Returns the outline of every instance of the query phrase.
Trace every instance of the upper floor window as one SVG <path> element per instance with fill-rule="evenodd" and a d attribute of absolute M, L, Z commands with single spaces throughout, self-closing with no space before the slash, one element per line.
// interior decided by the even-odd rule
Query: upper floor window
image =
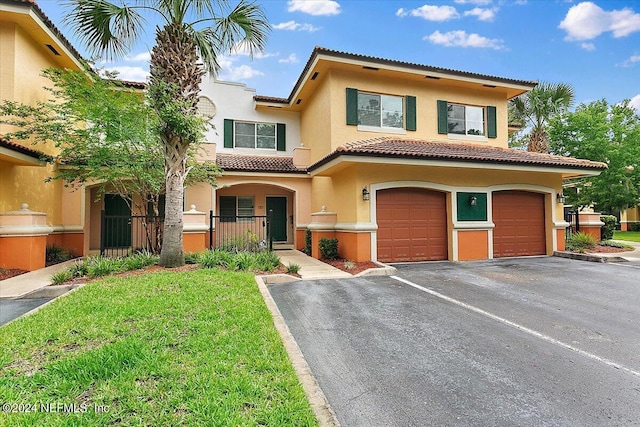
<path fill-rule="evenodd" d="M 484 109 L 480 107 L 454 104 L 448 104 L 448 110 L 447 114 L 448 122 L 448 133 L 452 134 L 485 136 Z"/>
<path fill-rule="evenodd" d="M 267 123 L 256 123 L 235 121 L 234 124 L 235 137 L 234 146 L 241 148 L 247 148 L 270 149 L 275 150 L 276 146 L 276 125 Z"/>
<path fill-rule="evenodd" d="M 403 97 L 397 96 L 375 94 L 362 92 L 358 92 L 358 124 L 367 126 L 380 127 L 403 128 L 404 124 L 403 115 Z"/>
<path fill-rule="evenodd" d="M 347 125 L 357 125 L 359 130 L 386 132 L 397 133 L 403 133 L 405 130 L 416 131 L 416 97 L 409 95 L 404 96 L 380 94 L 368 92 L 360 91 L 354 88 L 346 88 L 346 121 Z"/>
<path fill-rule="evenodd" d="M 240 148 L 269 150 L 286 151 L 286 125 L 283 123 L 267 123 L 243 121 L 236 121 L 229 119 L 224 119 L 224 148 Z"/>
<path fill-rule="evenodd" d="M 448 134 L 452 138 L 463 138 L 486 140 L 485 138 L 497 138 L 497 108 L 494 106 L 489 106 L 483 107 L 451 103 L 444 100 L 437 100 L 437 126 L 439 134 Z"/>

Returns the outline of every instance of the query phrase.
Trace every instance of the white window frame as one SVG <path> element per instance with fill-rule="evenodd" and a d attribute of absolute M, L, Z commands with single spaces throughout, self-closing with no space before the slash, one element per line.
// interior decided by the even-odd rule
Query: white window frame
<path fill-rule="evenodd" d="M 464 133 L 453 133 L 449 132 L 447 136 L 451 139 L 470 140 L 468 139 L 474 140 L 487 141 L 487 115 L 486 108 L 481 106 L 451 102 L 447 102 L 447 107 L 452 106 L 464 107 L 465 111 L 464 125 L 465 125 Z M 466 112 L 467 108 L 476 108 L 482 111 L 482 135 L 468 134 L 468 125 L 467 116 Z M 452 119 L 448 117 L 448 108 L 447 110 L 447 122 L 450 124 Z"/>
<path fill-rule="evenodd" d="M 358 116 L 358 130 L 365 131 L 378 132 L 382 131 L 390 133 L 406 134 L 406 105 L 404 96 L 385 94 L 358 90 L 358 102 L 357 106 Z M 380 124 L 379 126 L 360 124 L 360 94 L 376 96 L 380 97 Z M 383 97 L 399 99 L 401 103 L 402 122 L 400 127 L 383 126 L 383 113 L 382 106 L 383 104 L 382 99 Z"/>
<path fill-rule="evenodd" d="M 237 120 L 236 122 L 234 119 L 233 126 L 233 144 L 234 148 L 241 149 L 258 150 L 262 150 L 277 151 L 278 137 L 277 133 L 278 131 L 278 127 L 276 123 L 262 122 L 256 122 Z M 254 132 L 253 135 L 254 139 L 253 143 L 253 147 L 249 147 L 237 146 L 236 142 L 238 133 L 236 127 L 238 124 L 247 125 L 253 125 Z M 273 140 L 274 142 L 273 148 L 258 147 L 258 125 L 264 125 L 273 126 L 274 130 Z"/>

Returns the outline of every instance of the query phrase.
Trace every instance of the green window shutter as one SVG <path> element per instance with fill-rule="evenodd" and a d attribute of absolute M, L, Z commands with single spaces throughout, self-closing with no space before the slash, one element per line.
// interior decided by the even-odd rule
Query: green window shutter
<path fill-rule="evenodd" d="M 224 148 L 233 148 L 233 120 L 228 119 L 224 119 Z"/>
<path fill-rule="evenodd" d="M 286 124 L 282 123 L 277 123 L 277 133 L 276 131 L 277 139 L 277 151 L 286 151 Z"/>
<path fill-rule="evenodd" d="M 358 90 L 353 88 L 346 88 L 346 121 L 347 125 L 358 125 Z"/>
<path fill-rule="evenodd" d="M 236 196 L 219 196 L 219 210 L 220 222 L 236 222 L 237 209 L 236 200 Z"/>
<path fill-rule="evenodd" d="M 411 131 L 417 131 L 417 124 L 416 101 L 416 96 L 405 95 L 406 109 L 406 130 Z"/>
<path fill-rule="evenodd" d="M 437 112 L 438 134 L 448 134 L 448 105 L 447 101 L 443 100 L 437 100 Z"/>
<path fill-rule="evenodd" d="M 487 114 L 487 134 L 488 138 L 497 138 L 497 110 L 495 106 L 486 106 Z"/>

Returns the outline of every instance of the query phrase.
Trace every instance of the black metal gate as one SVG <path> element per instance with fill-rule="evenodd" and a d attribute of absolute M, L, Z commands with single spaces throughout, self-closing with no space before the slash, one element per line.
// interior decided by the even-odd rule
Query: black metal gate
<path fill-rule="evenodd" d="M 271 220 L 270 215 L 264 216 L 216 216 L 212 209 L 209 214 L 209 249 L 217 248 L 230 251 L 246 251 L 255 252 L 261 250 L 272 250 L 273 246 L 273 239 L 271 233 Z"/>
<path fill-rule="evenodd" d="M 117 257 L 126 256 L 139 251 L 147 251 L 153 253 L 159 253 L 162 246 L 163 218 L 161 217 L 134 215 L 107 215 L 103 209 L 101 212 L 101 232 L 100 255 Z"/>
<path fill-rule="evenodd" d="M 565 237 L 567 240 L 574 234 L 580 232 L 579 215 L 578 211 L 571 210 L 566 208 L 564 213 L 565 221 L 571 224 L 566 228 Z"/>

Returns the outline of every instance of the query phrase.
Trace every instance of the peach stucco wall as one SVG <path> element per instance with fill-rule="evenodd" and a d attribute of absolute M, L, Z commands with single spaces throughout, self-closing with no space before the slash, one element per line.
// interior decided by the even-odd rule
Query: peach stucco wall
<path fill-rule="evenodd" d="M 484 230 L 460 230 L 457 232 L 458 240 L 458 261 L 478 260 L 489 258 L 488 245 L 488 231 Z"/>

